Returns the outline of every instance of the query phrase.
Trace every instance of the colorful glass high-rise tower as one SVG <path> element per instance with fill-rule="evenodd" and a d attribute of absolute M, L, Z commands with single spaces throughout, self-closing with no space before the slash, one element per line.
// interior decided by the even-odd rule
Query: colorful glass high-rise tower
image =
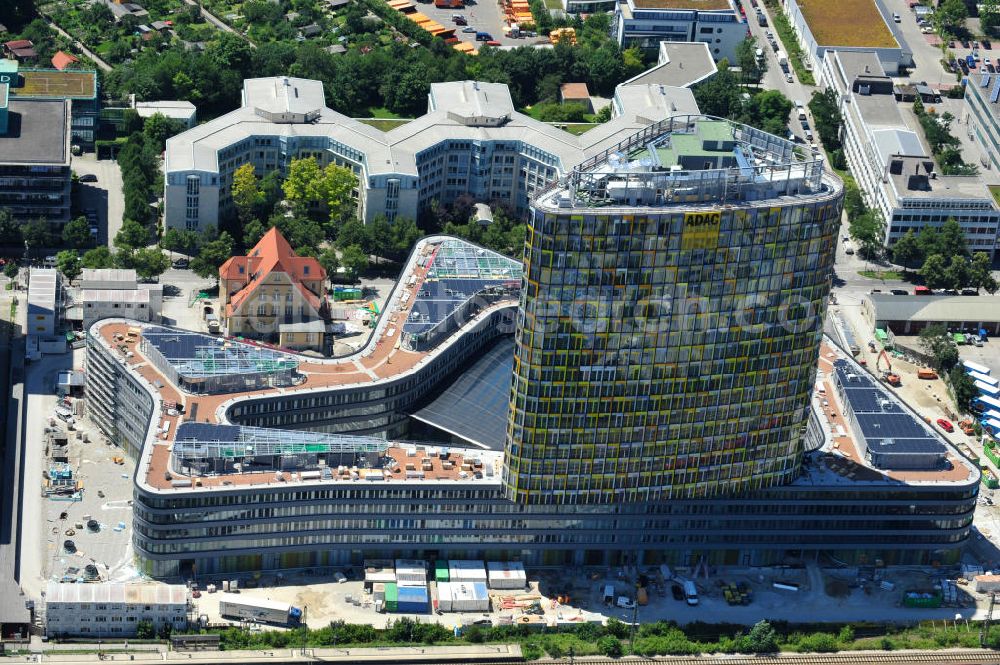
<path fill-rule="evenodd" d="M 843 197 L 842 181 L 824 171 L 822 160 L 790 142 L 755 129 L 716 118 L 681 116 L 656 124 L 583 164 L 536 200 L 528 230 L 504 475 L 509 496 L 519 503 L 600 504 L 730 495 L 787 482 L 797 476 L 830 282 Z"/>

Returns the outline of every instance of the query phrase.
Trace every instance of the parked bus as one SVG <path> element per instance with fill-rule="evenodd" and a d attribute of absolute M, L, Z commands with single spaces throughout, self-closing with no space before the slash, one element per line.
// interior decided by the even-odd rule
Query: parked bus
<path fill-rule="evenodd" d="M 1000 380 L 994 378 L 985 374 L 970 371 L 968 373 L 970 378 L 974 381 L 980 381 L 989 385 L 996 387 L 1000 387 Z"/>
<path fill-rule="evenodd" d="M 991 397 L 997 398 L 1000 394 L 1000 388 L 993 386 L 983 382 L 977 381 L 975 385 L 982 395 L 987 395 Z"/>
<path fill-rule="evenodd" d="M 966 372 L 975 372 L 981 374 L 990 375 L 991 371 L 989 368 L 970 360 L 963 360 L 962 363 L 965 368 Z"/>
<path fill-rule="evenodd" d="M 973 406 L 983 412 L 991 410 L 991 409 L 1000 411 L 1000 399 L 995 398 L 987 395 L 981 395 L 973 400 Z"/>

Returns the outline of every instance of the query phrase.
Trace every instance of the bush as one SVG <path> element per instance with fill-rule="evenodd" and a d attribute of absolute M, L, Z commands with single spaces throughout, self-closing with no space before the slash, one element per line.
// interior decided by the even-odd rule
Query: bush
<path fill-rule="evenodd" d="M 740 640 L 740 651 L 752 653 L 773 653 L 778 650 L 776 630 L 765 620 L 761 620 L 752 627 L 748 634 Z"/>
<path fill-rule="evenodd" d="M 620 639 L 624 639 L 628 637 L 630 631 L 629 627 L 621 621 L 615 618 L 610 618 L 605 627 L 607 633 L 612 636 Z"/>
<path fill-rule="evenodd" d="M 832 634 L 819 632 L 810 634 L 802 637 L 798 644 L 800 651 L 809 652 L 828 653 L 838 651 L 839 646 L 836 638 Z"/>
<path fill-rule="evenodd" d="M 621 643 L 617 638 L 607 635 L 597 640 L 597 646 L 600 653 L 608 657 L 615 658 L 620 658 L 623 654 L 623 648 Z"/>

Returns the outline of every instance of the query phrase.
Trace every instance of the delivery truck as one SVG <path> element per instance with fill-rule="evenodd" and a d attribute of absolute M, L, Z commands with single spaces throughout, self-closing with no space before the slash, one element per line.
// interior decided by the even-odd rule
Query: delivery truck
<path fill-rule="evenodd" d="M 226 618 L 289 626 L 295 626 L 299 624 L 302 614 L 300 609 L 285 603 L 264 599 L 244 597 L 240 595 L 222 593 L 219 598 L 219 612 L 221 616 Z"/>

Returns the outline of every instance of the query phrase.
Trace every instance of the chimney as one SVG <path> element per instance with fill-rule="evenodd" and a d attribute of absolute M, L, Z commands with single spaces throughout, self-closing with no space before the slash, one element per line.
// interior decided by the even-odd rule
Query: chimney
<path fill-rule="evenodd" d="M 866 74 L 870 73 L 870 70 L 869 65 L 866 64 L 865 67 L 864 71 Z"/>

